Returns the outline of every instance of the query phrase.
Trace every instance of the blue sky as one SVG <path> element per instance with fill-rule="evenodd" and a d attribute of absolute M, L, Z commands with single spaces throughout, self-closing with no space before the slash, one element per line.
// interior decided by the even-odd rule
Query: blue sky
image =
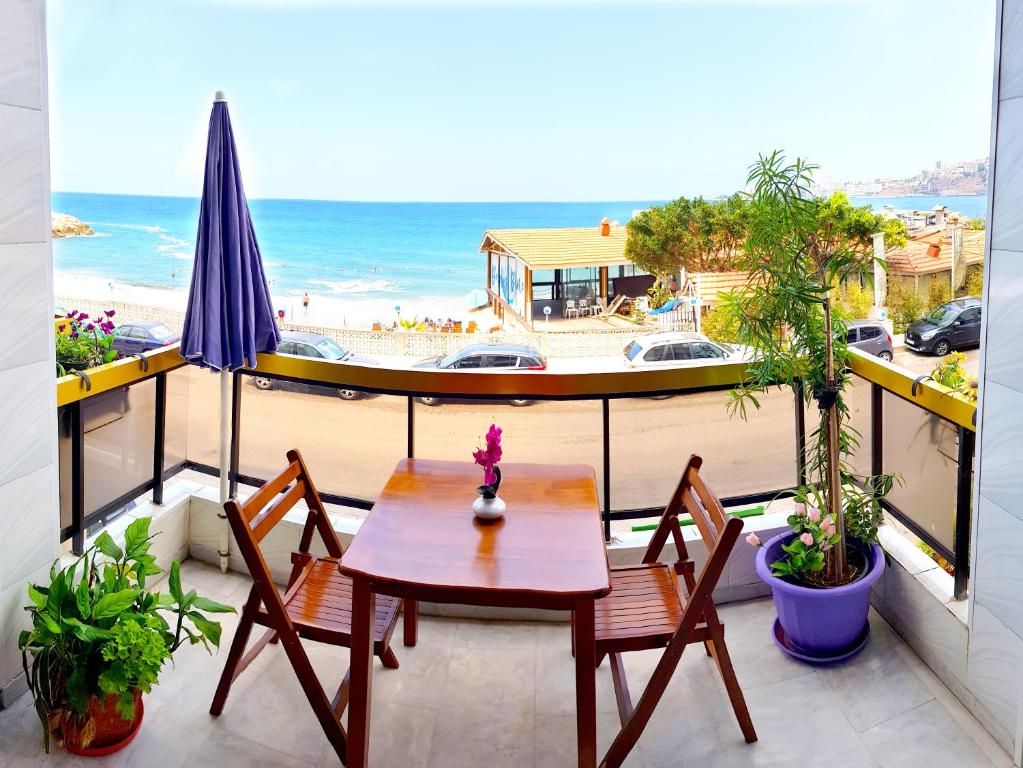
<path fill-rule="evenodd" d="M 755 154 L 778 147 L 810 158 L 835 177 L 849 180 L 912 174 L 937 160 L 970 159 L 988 154 L 995 0 L 736 0 L 661 2 L 412 2 L 337 0 L 49 0 L 49 30 L 52 175 L 55 190 L 184 195 L 199 194 L 209 106 L 215 89 L 227 91 L 249 196 L 331 199 L 456 201 L 665 199 L 683 194 L 713 196 L 740 188 Z"/>

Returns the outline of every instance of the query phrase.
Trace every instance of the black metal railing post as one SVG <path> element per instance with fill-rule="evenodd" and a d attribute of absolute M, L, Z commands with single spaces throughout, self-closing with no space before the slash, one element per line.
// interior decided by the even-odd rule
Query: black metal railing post
<path fill-rule="evenodd" d="M 875 383 L 871 383 L 871 475 L 876 478 L 883 473 L 883 388 Z"/>
<path fill-rule="evenodd" d="M 795 421 L 796 459 L 796 478 L 797 486 L 804 486 L 807 482 L 805 407 L 805 399 L 804 384 L 802 379 L 796 379 L 793 384 Z"/>
<path fill-rule="evenodd" d="M 231 429 L 230 444 L 229 487 L 229 496 L 233 498 L 237 495 L 238 479 L 240 472 L 240 428 L 241 424 L 242 374 L 236 371 L 232 375 Z"/>
<path fill-rule="evenodd" d="M 957 601 L 966 598 L 968 590 L 971 520 L 973 465 L 976 433 L 961 425 L 958 430 L 956 505 L 954 540 L 954 596 Z"/>
<path fill-rule="evenodd" d="M 407 395 L 407 458 L 414 458 L 415 436 L 415 403 L 413 395 Z"/>
<path fill-rule="evenodd" d="M 85 528 L 85 490 L 83 401 L 79 400 L 69 405 L 70 413 L 71 463 L 71 509 L 72 551 L 76 556 L 84 553 Z"/>
<path fill-rule="evenodd" d="M 609 400 L 606 396 L 602 401 L 602 442 L 603 464 L 603 485 L 604 507 L 603 516 L 605 540 L 610 541 L 611 537 L 611 500 L 610 487 L 611 483 L 610 474 L 610 434 Z"/>
<path fill-rule="evenodd" d="M 153 466 L 153 483 L 152 500 L 155 505 L 163 505 L 166 420 L 167 392 L 167 374 L 164 372 L 157 374 L 155 381 L 155 414 L 154 437 Z"/>

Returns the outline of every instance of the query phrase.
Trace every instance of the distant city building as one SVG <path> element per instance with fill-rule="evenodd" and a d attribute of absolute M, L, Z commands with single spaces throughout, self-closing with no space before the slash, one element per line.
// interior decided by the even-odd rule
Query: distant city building
<path fill-rule="evenodd" d="M 835 191 L 842 191 L 852 197 L 940 196 L 945 195 L 978 195 L 986 193 L 988 181 L 988 158 L 953 162 L 936 161 L 932 169 L 924 169 L 913 177 L 899 179 L 885 177 L 877 178 L 872 181 L 856 181 L 846 182 L 836 181 L 826 174 L 822 174 L 815 185 L 814 192 L 820 195 L 828 195 Z"/>

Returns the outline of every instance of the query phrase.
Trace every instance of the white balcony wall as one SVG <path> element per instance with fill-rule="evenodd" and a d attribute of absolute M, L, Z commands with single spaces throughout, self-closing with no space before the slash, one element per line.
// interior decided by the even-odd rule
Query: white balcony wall
<path fill-rule="evenodd" d="M 968 688 L 995 721 L 1012 738 L 1015 762 L 1019 765 L 1023 736 L 1023 709 L 1020 698 L 1023 687 L 1023 360 L 1019 341 L 1023 331 L 1023 0 L 1001 0 L 998 10 L 992 124 L 988 254 L 986 262 L 980 406 L 978 412 L 979 442 L 973 533 L 974 540 L 971 575 L 970 632 L 966 674 Z"/>
<path fill-rule="evenodd" d="M 4 328 L 4 342 L 0 347 L 0 708 L 25 689 L 16 639 L 24 624 L 25 584 L 31 579 L 41 579 L 58 550 L 55 393 L 52 310 L 52 265 L 50 241 L 50 202 L 45 15 L 45 0 L 3 0 L 0 4 L 0 328 Z"/>

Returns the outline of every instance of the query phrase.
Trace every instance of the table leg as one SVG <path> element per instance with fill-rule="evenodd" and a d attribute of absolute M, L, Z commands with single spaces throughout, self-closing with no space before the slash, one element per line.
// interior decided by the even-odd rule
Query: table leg
<path fill-rule="evenodd" d="M 595 768 L 597 759 L 596 748 L 596 665 L 594 600 L 576 600 L 574 615 L 577 712 L 578 768 Z"/>
<path fill-rule="evenodd" d="M 353 597 L 350 660 L 350 692 L 348 721 L 349 729 L 346 768 L 365 768 L 368 764 L 368 751 L 370 735 L 371 707 L 371 692 L 373 661 L 373 618 L 375 614 L 375 597 L 370 584 L 366 579 L 355 577 L 353 581 Z"/>

